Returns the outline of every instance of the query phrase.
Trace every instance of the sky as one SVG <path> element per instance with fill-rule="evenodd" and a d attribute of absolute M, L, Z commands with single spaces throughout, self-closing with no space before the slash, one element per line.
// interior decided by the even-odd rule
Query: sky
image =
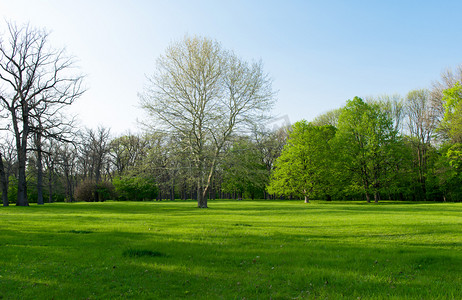
<path fill-rule="evenodd" d="M 302 119 L 311 120 L 321 114 L 344 105 L 348 99 L 393 94 L 405 95 L 411 90 L 431 87 L 432 82 L 439 79 L 442 72 L 462 64 L 462 23 L 460 19 L 462 1 L 351 0 L 347 1 L 306 1 L 285 0 L 275 1 L 241 0 L 231 1 L 209 0 L 157 0 L 78 0 L 0 0 L 0 32 L 5 33 L 5 20 L 45 29 L 50 32 L 50 45 L 57 49 L 66 48 L 67 53 L 76 57 L 82 73 L 86 75 L 85 84 L 87 91 L 71 108 L 71 112 L 78 115 L 80 125 L 88 128 L 107 127 L 116 135 L 140 131 L 139 122 L 147 118 L 140 106 L 138 95 L 147 83 L 146 76 L 154 75 L 157 59 L 173 41 L 181 40 L 187 35 L 203 36 L 219 41 L 225 49 L 231 50 L 248 62 L 262 60 L 265 70 L 273 80 L 273 88 L 277 93 L 277 102 L 273 108 L 274 123 L 287 122 L 293 123 Z"/>

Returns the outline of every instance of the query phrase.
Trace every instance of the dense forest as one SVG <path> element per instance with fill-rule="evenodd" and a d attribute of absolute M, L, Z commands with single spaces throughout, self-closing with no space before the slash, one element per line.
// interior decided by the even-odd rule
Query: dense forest
<path fill-rule="evenodd" d="M 82 83 L 85 77 L 74 72 L 75 60 L 61 51 L 47 50 L 47 33 L 27 26 L 21 28 L 9 23 L 9 34 L 0 45 L 0 94 L 3 130 L 0 152 L 0 176 L 3 205 L 53 202 L 57 201 L 152 200 L 197 199 L 199 207 L 207 207 L 206 199 L 252 198 L 265 199 L 319 199 L 332 200 L 353 199 L 377 202 L 382 199 L 422 201 L 460 201 L 462 193 L 462 65 L 455 72 L 447 71 L 427 89 L 410 91 L 404 98 L 398 95 L 362 98 L 354 97 L 342 107 L 325 113 L 310 122 L 303 120 L 287 126 L 271 127 L 270 110 L 275 98 L 268 75 L 263 72 L 261 63 L 247 63 L 215 41 L 194 37 L 172 44 L 158 62 L 158 71 L 149 81 L 147 89 L 140 94 L 140 105 L 153 118 L 141 126 L 140 132 L 113 136 L 109 128 L 101 127 L 94 129 L 78 128 L 65 110 L 85 92 Z"/>

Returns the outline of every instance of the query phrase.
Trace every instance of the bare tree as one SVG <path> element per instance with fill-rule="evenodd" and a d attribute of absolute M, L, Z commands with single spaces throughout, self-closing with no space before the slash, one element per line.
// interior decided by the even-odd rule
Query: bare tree
<path fill-rule="evenodd" d="M 135 166 L 140 163 L 143 158 L 146 154 L 146 150 L 148 142 L 146 138 L 136 135 L 130 133 L 126 135 L 121 136 L 112 140 L 109 145 L 109 152 L 110 160 L 115 172 L 119 177 Z"/>
<path fill-rule="evenodd" d="M 0 41 L 0 88 L 3 92 L 0 96 L 0 103 L 8 111 L 15 140 L 16 146 L 18 166 L 18 191 L 17 206 L 28 206 L 26 175 L 26 166 L 28 147 L 28 139 L 33 131 L 32 126 L 35 110 L 41 108 L 46 112 L 53 112 L 52 107 L 68 105 L 72 104 L 84 91 L 81 87 L 83 77 L 74 73 L 75 63 L 72 57 L 68 57 L 63 50 L 53 50 L 48 47 L 48 33 L 26 25 L 19 27 L 12 23 L 8 23 L 8 42 Z"/>
<path fill-rule="evenodd" d="M 89 179 L 98 183 L 100 182 L 109 162 L 110 142 L 110 130 L 104 127 L 99 127 L 95 130 L 91 129 L 87 129 L 86 133 L 82 137 L 82 141 L 80 147 L 80 153 L 83 169 L 84 179 Z"/>
<path fill-rule="evenodd" d="M 188 152 L 195 169 L 195 177 L 197 181 L 197 195 L 198 207 L 207 208 L 207 195 L 213 175 L 222 155 L 225 144 L 229 142 L 233 134 L 251 123 L 259 122 L 272 106 L 274 94 L 271 87 L 271 81 L 263 71 L 262 62 L 249 64 L 238 58 L 234 53 L 223 50 L 219 42 L 199 37 L 187 37 L 182 41 L 174 43 L 167 49 L 166 54 L 160 57 L 157 62 L 157 71 L 154 76 L 150 77 L 148 86 L 140 97 L 142 106 L 155 120 L 155 129 L 167 131 L 177 137 L 181 143 L 182 151 Z"/>

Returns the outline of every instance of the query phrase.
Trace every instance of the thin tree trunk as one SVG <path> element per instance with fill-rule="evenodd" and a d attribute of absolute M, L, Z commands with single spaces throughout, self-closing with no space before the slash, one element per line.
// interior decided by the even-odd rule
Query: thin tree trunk
<path fill-rule="evenodd" d="M 50 168 L 49 171 L 48 182 L 49 192 L 48 203 L 52 203 L 53 201 L 53 168 Z"/>

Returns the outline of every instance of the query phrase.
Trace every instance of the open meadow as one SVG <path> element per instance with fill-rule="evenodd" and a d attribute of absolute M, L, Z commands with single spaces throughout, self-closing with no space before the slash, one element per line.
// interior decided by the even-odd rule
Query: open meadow
<path fill-rule="evenodd" d="M 385 202 L 378 204 L 368 204 L 357 202 L 315 202 L 308 205 L 298 201 L 209 201 L 209 209 L 195 209 L 196 202 L 163 202 L 56 203 L 40 206 L 0 208 L 0 299 L 115 299 L 119 298 L 154 299 L 186 298 L 199 299 L 460 299 L 462 295 L 462 204 Z"/>

